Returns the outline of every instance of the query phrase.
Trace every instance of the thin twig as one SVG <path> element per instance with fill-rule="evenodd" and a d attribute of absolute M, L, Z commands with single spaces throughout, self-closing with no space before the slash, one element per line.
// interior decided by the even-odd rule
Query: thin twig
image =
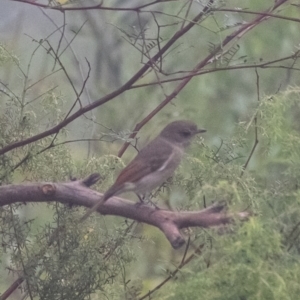
<path fill-rule="evenodd" d="M 254 118 L 254 129 L 255 139 L 254 144 L 251 150 L 247 160 L 242 169 L 240 176 L 241 177 L 243 176 L 246 169 L 252 157 L 259 142 L 258 137 L 257 117 L 257 111 L 256 114 Z M 260 86 L 259 75 L 257 69 L 255 69 L 256 78 L 257 96 L 257 100 L 259 103 L 260 99 Z"/>
<path fill-rule="evenodd" d="M 223 8 L 212 8 L 212 11 L 227 12 L 239 13 L 246 14 L 251 14 L 265 16 L 281 19 L 289 21 L 298 22 L 300 22 L 300 20 L 299 18 L 295 18 L 282 16 L 279 15 L 266 12 L 260 12 L 248 10 L 233 9 Z"/>
<path fill-rule="evenodd" d="M 21 147 L 30 143 L 37 141 L 50 135 L 58 133 L 64 127 L 81 116 L 97 107 L 102 105 L 126 91 L 149 69 L 151 65 L 151 61 L 149 61 L 132 77 L 124 84 L 119 88 L 112 92 L 88 105 L 84 106 L 55 126 L 50 129 L 38 134 L 23 140 L 12 143 L 0 149 L 0 156 L 16 148 Z M 156 54 L 152 57 L 152 61 L 155 61 L 160 58 L 162 54 L 166 52 L 178 39 L 189 31 L 209 10 L 209 7 L 207 7 L 194 18 L 193 22 L 188 24 L 181 30 L 176 32 L 170 39 L 161 49 L 161 51 Z M 211 55 L 207 58 L 210 59 Z M 280 0 L 283 1 L 288 1 L 286 0 Z"/>
<path fill-rule="evenodd" d="M 238 65 L 234 66 L 222 67 L 211 69 L 206 70 L 206 69 L 200 71 L 195 73 L 194 76 L 198 76 L 212 73 L 216 72 L 225 71 L 249 69 L 257 68 L 266 69 L 274 68 L 281 69 L 286 69 L 291 70 L 300 71 L 300 68 L 296 68 L 289 66 L 277 65 L 279 66 L 268 66 L 271 64 L 288 60 L 292 59 L 294 63 L 295 61 L 295 56 L 293 53 L 293 55 L 263 63 L 258 64 L 244 65 Z M 158 82 L 149 82 L 151 83 L 133 85 L 131 88 L 132 89 L 150 86 L 160 84 L 178 81 L 185 79 L 190 77 L 190 75 L 185 75 L 187 76 L 181 76 L 179 77 L 162 80 Z M 188 71 L 179 71 L 172 73 L 174 74 L 185 73 L 189 73 L 192 71 L 190 70 Z M 168 75 L 172 75 L 170 74 L 165 74 Z"/>
<path fill-rule="evenodd" d="M 182 260 L 178 267 L 172 272 L 171 271 L 170 275 L 166 278 L 159 284 L 154 288 L 144 295 L 142 297 L 138 298 L 138 300 L 142 300 L 148 298 L 150 299 L 150 296 L 155 292 L 158 290 L 163 286 L 169 281 L 173 278 L 174 278 L 177 273 L 186 265 L 193 259 L 200 254 L 201 254 L 201 250 L 204 246 L 204 244 L 199 245 L 195 251 L 187 258 L 185 259 L 186 254 L 190 243 L 187 243 L 187 245 L 185 249 L 184 255 Z"/>
<path fill-rule="evenodd" d="M 65 34 L 66 20 L 66 15 L 64 11 L 62 12 L 63 14 L 63 23 L 62 27 L 61 34 L 58 44 L 56 51 L 56 55 L 59 56 L 59 52 L 61 44 Z M 54 64 L 52 70 L 52 72 L 55 68 L 56 64 L 56 60 L 55 59 Z"/>

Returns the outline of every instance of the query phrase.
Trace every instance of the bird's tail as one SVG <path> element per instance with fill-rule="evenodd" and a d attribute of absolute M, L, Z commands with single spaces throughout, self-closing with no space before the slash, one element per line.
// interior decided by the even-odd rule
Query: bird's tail
<path fill-rule="evenodd" d="M 80 223 L 84 221 L 95 211 L 103 204 L 108 200 L 119 192 L 122 188 L 120 187 L 117 188 L 117 187 L 113 185 L 101 198 L 97 203 L 82 216 L 79 221 Z"/>

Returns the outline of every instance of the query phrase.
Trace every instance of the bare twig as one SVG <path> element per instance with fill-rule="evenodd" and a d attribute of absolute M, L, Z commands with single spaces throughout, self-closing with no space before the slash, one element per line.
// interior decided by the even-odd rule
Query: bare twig
<path fill-rule="evenodd" d="M 56 51 L 56 55 L 59 56 L 59 52 L 61 44 L 65 34 L 66 20 L 66 16 L 65 12 L 61 12 L 63 13 L 63 24 L 61 32 L 61 34 L 57 47 Z M 53 71 L 55 69 L 56 61 L 55 59 L 54 64 L 52 70 Z"/>
<path fill-rule="evenodd" d="M 300 71 L 300 68 L 296 68 L 289 66 L 278 65 L 276 66 L 270 66 L 270 64 L 275 64 L 278 60 L 278 59 L 276 60 L 264 63 L 255 64 L 247 65 L 237 65 L 233 66 L 221 67 L 210 69 L 205 69 L 198 72 L 193 75 L 194 76 L 198 76 L 213 73 L 215 72 L 226 71 L 236 70 L 251 69 L 259 68 L 264 69 L 284 69 L 291 70 Z M 159 81 L 142 84 L 137 84 L 132 86 L 131 89 L 145 87 L 154 85 L 161 84 L 178 81 L 185 79 L 190 77 L 190 75 L 185 75 L 187 76 L 184 76 L 173 78 L 162 80 Z M 287 57 L 279 59 L 281 61 L 289 60 L 292 59 L 294 64 L 295 60 L 295 55 L 292 55 Z M 178 71 L 174 73 L 180 74 L 178 73 L 188 73 L 192 71 Z"/>
<path fill-rule="evenodd" d="M 207 7 L 195 17 L 192 22 L 188 24 L 181 30 L 176 32 L 171 38 L 161 49 L 161 51 L 154 55 L 150 61 L 150 60 L 131 78 L 123 85 L 119 88 L 112 92 L 88 105 L 84 106 L 71 115 L 67 118 L 52 128 L 41 133 L 23 140 L 8 145 L 0 149 L 0 155 L 2 155 L 9 151 L 14 149 L 28 144 L 39 140 L 50 135 L 58 133 L 64 127 L 82 115 L 91 110 L 113 99 L 127 90 L 151 67 L 151 62 L 152 61 L 155 61 L 160 58 L 162 54 L 166 52 L 177 40 L 187 32 L 209 11 L 209 7 Z"/>
<path fill-rule="evenodd" d="M 254 144 L 251 150 L 247 160 L 242 169 L 240 176 L 241 177 L 243 176 L 246 169 L 252 157 L 259 142 L 258 137 L 257 117 L 257 112 L 254 118 L 254 131 L 255 137 Z M 260 99 L 260 90 L 259 79 L 259 75 L 257 71 L 257 69 L 255 69 L 256 78 L 257 96 L 257 100 L 259 103 Z"/>
<path fill-rule="evenodd" d="M 194 258 L 201 254 L 201 250 L 204 246 L 204 244 L 199 245 L 195 251 L 187 258 L 185 258 L 186 256 L 189 244 L 188 242 L 187 244 L 184 255 L 181 262 L 177 268 L 172 272 L 171 271 L 170 275 L 166 278 L 159 284 L 154 288 L 144 295 L 142 297 L 138 298 L 138 300 L 142 300 L 147 298 L 150 299 L 150 296 L 155 292 L 158 290 L 169 281 L 174 278 L 177 273 Z"/>
<path fill-rule="evenodd" d="M 12 0 L 10 1 L 20 2 L 39 7 L 49 9 L 55 10 L 63 12 L 64 11 L 74 11 L 95 10 L 103 10 L 120 12 L 127 11 L 139 11 L 144 8 L 152 5 L 159 4 L 166 2 L 167 2 L 178 1 L 176 0 L 159 0 L 153 1 L 143 5 L 131 8 L 106 7 L 102 5 L 103 1 L 96 5 L 90 6 L 69 7 L 64 6 L 60 5 L 56 6 L 52 6 L 45 4 L 43 4 L 28 0 Z"/>
<path fill-rule="evenodd" d="M 134 138 L 137 134 L 140 129 L 150 120 L 165 106 L 173 99 L 177 96 L 177 95 L 201 69 L 211 62 L 219 52 L 225 46 L 231 42 L 235 39 L 239 39 L 250 30 L 263 21 L 265 17 L 264 15 L 260 15 L 253 20 L 253 21 L 246 24 L 242 26 L 233 33 L 227 36 L 215 49 L 215 50 L 210 53 L 206 58 L 199 62 L 196 66 L 178 85 L 169 96 L 168 96 L 150 113 L 140 122 L 136 125 L 132 133 L 129 138 Z M 117 156 L 121 157 L 124 153 L 129 145 L 126 141 L 119 151 Z M 274 10 L 288 0 L 280 0 L 271 8 L 265 11 Z M 210 6 L 211 2 L 207 5 Z M 207 11 L 209 10 L 207 7 Z"/>
<path fill-rule="evenodd" d="M 298 18 L 287 17 L 276 14 L 268 13 L 267 11 L 265 12 L 260 12 L 248 10 L 235 9 L 225 8 L 212 8 L 212 11 L 227 12 L 239 13 L 244 14 L 248 14 L 265 16 L 275 18 L 296 22 L 300 22 L 300 19 Z"/>

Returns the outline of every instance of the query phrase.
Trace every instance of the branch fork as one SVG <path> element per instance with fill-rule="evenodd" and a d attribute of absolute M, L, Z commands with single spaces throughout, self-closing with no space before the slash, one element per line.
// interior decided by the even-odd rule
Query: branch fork
<path fill-rule="evenodd" d="M 171 244 L 173 248 L 178 249 L 186 242 L 180 230 L 187 227 L 205 227 L 218 226 L 230 223 L 236 217 L 243 220 L 249 218 L 249 213 L 246 212 L 233 215 L 224 213 L 225 203 L 217 203 L 203 210 L 197 211 L 172 211 L 164 209 L 160 209 L 147 205 L 138 205 L 134 202 L 118 197 L 112 197 L 96 211 L 103 215 L 113 215 L 122 217 L 149 224 L 158 228 L 163 232 Z M 83 206 L 89 208 L 93 207 L 96 202 L 101 198 L 103 194 L 89 188 L 100 179 L 99 173 L 95 173 L 82 180 L 78 180 L 62 183 L 53 183 L 49 182 L 41 183 L 34 183 L 7 185 L 0 187 L 0 206 L 21 202 L 25 203 L 34 202 L 44 202 L 55 201 L 66 204 Z"/>

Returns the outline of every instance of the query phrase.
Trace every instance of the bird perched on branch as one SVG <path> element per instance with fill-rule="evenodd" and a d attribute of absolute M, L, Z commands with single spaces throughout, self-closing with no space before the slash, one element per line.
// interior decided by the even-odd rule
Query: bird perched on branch
<path fill-rule="evenodd" d="M 205 132 L 205 129 L 199 129 L 196 124 L 190 121 L 180 120 L 182 121 L 175 121 L 169 124 L 162 130 L 158 136 L 143 148 L 139 152 L 133 160 L 121 171 L 114 184 L 105 192 L 103 196 L 81 219 L 81 221 L 85 220 L 90 214 L 96 210 L 105 202 L 112 197 L 128 191 L 132 191 L 139 195 L 149 193 L 155 188 L 159 186 L 174 173 L 175 170 L 179 165 L 184 153 L 184 151 L 190 144 L 193 137 L 197 134 Z"/>

